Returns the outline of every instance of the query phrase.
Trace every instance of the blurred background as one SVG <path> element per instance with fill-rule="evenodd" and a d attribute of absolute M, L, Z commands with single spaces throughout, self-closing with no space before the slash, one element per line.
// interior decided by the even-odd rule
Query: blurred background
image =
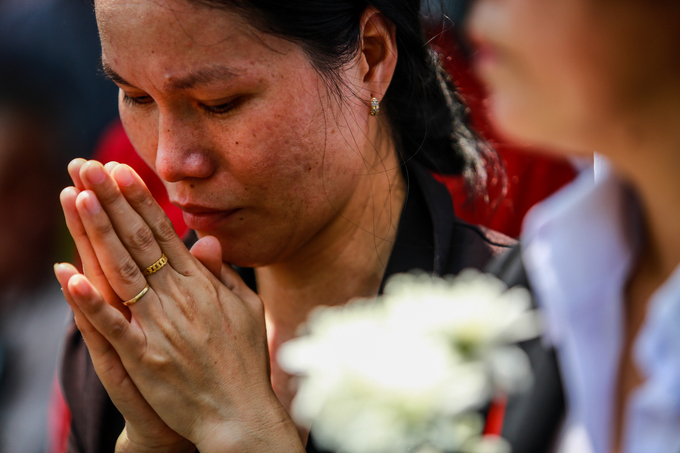
<path fill-rule="evenodd" d="M 59 426 L 54 419 L 49 423 L 49 408 L 56 386 L 55 371 L 60 344 L 71 314 L 51 270 L 56 261 L 73 260 L 73 248 L 64 225 L 58 199 L 60 190 L 69 183 L 66 166 L 72 157 L 91 156 L 103 131 L 117 116 L 117 88 L 98 74 L 99 44 L 92 6 L 87 0 L 0 0 L 0 453 L 40 453 L 50 451 L 49 430 Z M 57 419 L 65 413 L 57 410 L 52 412 Z"/>
<path fill-rule="evenodd" d="M 55 453 L 64 451 L 70 417 L 68 409 L 61 398 L 55 372 L 57 366 L 61 341 L 70 321 L 70 311 L 52 274 L 52 265 L 59 261 L 77 262 L 73 246 L 65 227 L 58 200 L 60 190 L 70 183 L 66 170 L 67 163 L 74 157 L 94 157 L 104 162 L 111 160 L 127 163 L 138 171 L 170 217 L 180 235 L 187 233 L 180 211 L 169 204 L 162 184 L 136 154 L 117 118 L 117 88 L 99 73 L 100 49 L 92 4 L 89 0 L 0 0 L 0 453 Z M 490 180 L 487 192 L 480 197 L 470 197 L 462 178 L 440 177 L 452 193 L 458 216 L 470 222 L 486 225 L 512 236 L 518 236 L 522 217 L 533 204 L 550 194 L 574 177 L 574 169 L 569 162 L 534 155 L 531 151 L 507 143 L 498 137 L 486 118 L 483 88 L 471 72 L 467 59 L 469 50 L 461 40 L 459 22 L 469 2 L 457 0 L 425 0 L 426 26 L 432 45 L 442 54 L 442 62 L 471 108 L 471 122 L 497 148 L 502 172 Z"/>

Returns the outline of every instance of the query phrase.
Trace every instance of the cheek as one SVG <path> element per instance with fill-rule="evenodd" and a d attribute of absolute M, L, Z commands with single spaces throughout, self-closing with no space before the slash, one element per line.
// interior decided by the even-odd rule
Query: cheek
<path fill-rule="evenodd" d="M 360 155 L 351 137 L 361 137 L 360 132 L 338 124 L 338 117 L 343 115 L 322 102 L 317 95 L 309 95 L 302 98 L 292 96 L 286 97 L 274 107 L 248 120 L 248 124 L 242 124 L 232 138 L 234 146 L 227 164 L 231 166 L 233 176 L 240 179 L 243 186 L 251 186 L 263 200 L 289 207 L 296 205 L 305 210 L 321 209 L 337 202 L 342 203 L 350 191 L 354 180 L 360 171 Z"/>
<path fill-rule="evenodd" d="M 578 65 L 570 66 L 564 59 L 554 64 L 548 64 L 549 56 L 542 59 L 541 54 L 537 53 L 524 60 L 528 65 L 509 68 L 495 81 L 491 83 L 490 111 L 495 124 L 506 134 L 517 140 L 551 144 L 571 135 L 579 122 L 584 118 L 583 106 L 588 100 L 587 89 L 579 81 L 584 79 L 584 73 L 578 70 Z"/>
<path fill-rule="evenodd" d="M 120 100 L 119 103 L 119 111 L 121 122 L 130 141 L 141 158 L 155 171 L 156 154 L 158 145 L 158 125 L 157 116 L 152 108 L 147 111 L 134 111 Z"/>
<path fill-rule="evenodd" d="M 289 216 L 307 207 L 318 205 L 318 196 L 324 192 L 322 184 L 324 157 L 323 142 L 320 138 L 319 125 L 307 124 L 294 117 L 288 117 L 288 121 L 283 121 L 274 114 L 272 120 L 259 122 L 258 127 L 246 129 L 247 137 L 240 136 L 234 140 L 235 145 L 228 159 L 230 177 L 239 180 L 239 185 L 250 192 L 250 196 L 255 198 L 258 204 L 267 205 L 271 209 L 285 209 Z"/>

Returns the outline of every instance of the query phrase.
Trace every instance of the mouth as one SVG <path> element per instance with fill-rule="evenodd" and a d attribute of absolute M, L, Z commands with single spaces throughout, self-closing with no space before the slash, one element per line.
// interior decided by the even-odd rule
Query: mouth
<path fill-rule="evenodd" d="M 223 210 L 194 205 L 184 205 L 178 204 L 178 206 L 183 212 L 183 217 L 185 222 L 189 228 L 199 231 L 209 232 L 218 229 L 235 217 L 235 214 L 241 210 L 240 208 Z"/>

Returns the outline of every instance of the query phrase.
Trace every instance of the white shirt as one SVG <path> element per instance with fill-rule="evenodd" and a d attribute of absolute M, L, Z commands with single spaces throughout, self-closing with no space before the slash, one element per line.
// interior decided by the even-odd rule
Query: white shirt
<path fill-rule="evenodd" d="M 623 305 L 625 285 L 634 262 L 641 231 L 639 211 L 634 197 L 603 161 L 597 160 L 598 173 L 591 167 L 583 171 L 574 182 L 534 208 L 526 217 L 521 240 L 524 246 L 523 258 L 529 279 L 546 322 L 547 338 L 556 346 L 566 394 L 568 411 L 566 429 L 558 447 L 558 453 L 610 453 L 612 445 L 616 383 L 623 339 Z M 624 453 L 680 453 L 680 267 L 652 297 L 645 322 L 635 342 L 634 358 L 646 382 L 627 402 L 623 449 Z"/>

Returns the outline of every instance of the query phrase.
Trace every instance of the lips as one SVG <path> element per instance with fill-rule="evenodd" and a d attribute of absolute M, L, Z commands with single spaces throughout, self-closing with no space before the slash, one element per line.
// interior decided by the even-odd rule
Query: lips
<path fill-rule="evenodd" d="M 499 53 L 498 46 L 495 45 L 479 32 L 473 29 L 468 29 L 467 38 L 473 50 L 472 56 L 474 68 L 478 74 L 484 72 L 498 63 Z"/>
<path fill-rule="evenodd" d="M 475 61 L 475 65 L 481 67 L 487 67 L 493 65 L 497 59 L 497 51 L 492 45 L 487 42 L 483 41 L 477 41 L 474 45 L 475 51 L 473 57 Z"/>
<path fill-rule="evenodd" d="M 505 20 L 499 15 L 498 6 L 494 2 L 488 1 L 478 1 L 470 12 L 464 32 L 468 42 L 473 50 L 472 56 L 474 69 L 479 75 L 483 75 L 498 66 L 500 58 L 503 58 L 504 48 L 503 40 L 498 40 L 505 32 L 506 26 L 504 26 Z"/>
<path fill-rule="evenodd" d="M 220 210 L 196 205 L 178 205 L 183 212 L 183 217 L 185 222 L 189 228 L 200 231 L 210 231 L 218 229 L 223 226 L 233 218 L 235 213 L 241 210 L 239 209 Z"/>

